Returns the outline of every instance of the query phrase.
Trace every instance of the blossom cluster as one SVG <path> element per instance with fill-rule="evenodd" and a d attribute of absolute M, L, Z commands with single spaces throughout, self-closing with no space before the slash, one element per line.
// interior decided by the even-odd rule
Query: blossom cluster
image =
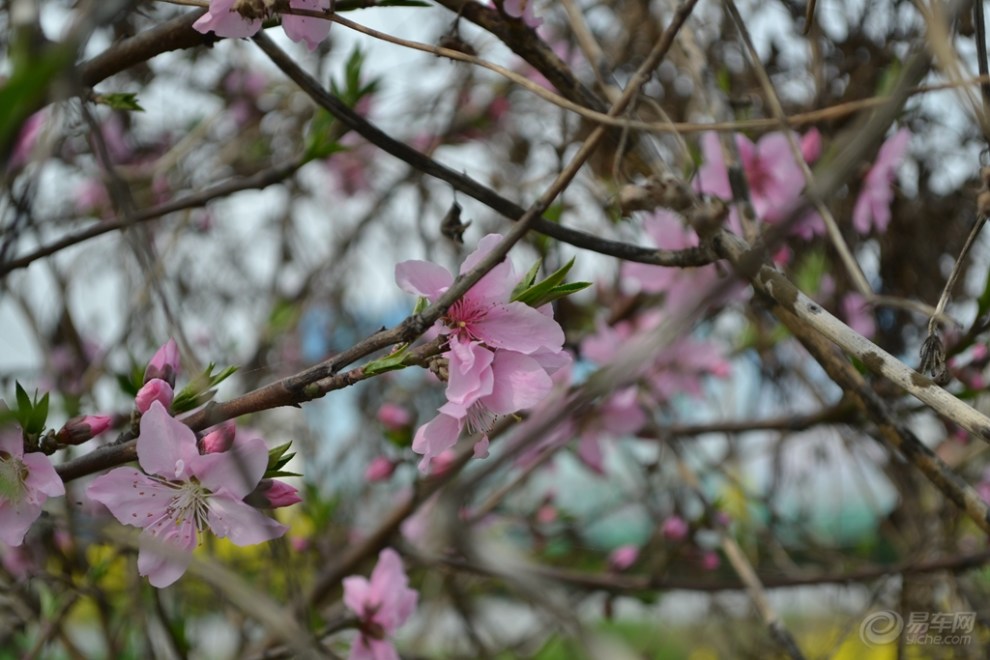
<path fill-rule="evenodd" d="M 262 19 L 268 11 L 265 2 L 246 0 L 211 0 L 208 11 L 193 24 L 193 28 L 202 33 L 213 32 L 217 37 L 236 38 L 244 38 L 254 36 L 262 28 Z M 282 26 L 288 38 L 296 42 L 304 42 L 310 50 L 315 50 L 320 43 L 327 38 L 332 23 L 328 20 L 307 16 L 284 14 L 282 18 Z M 316 12 L 329 12 L 332 0 L 289 0 L 289 7 L 294 10 L 304 10 Z"/>
<path fill-rule="evenodd" d="M 549 304 L 536 309 L 512 298 L 521 278 L 514 271 L 511 261 L 502 260 L 452 306 L 434 329 L 447 338 L 447 347 L 441 356 L 446 362 L 446 400 L 436 417 L 418 429 L 413 440 L 413 451 L 423 455 L 419 469 L 427 471 L 432 460 L 455 445 L 462 431 L 483 434 L 475 449 L 476 457 L 487 456 L 488 434 L 499 415 L 507 415 L 536 405 L 549 394 L 552 386 L 551 375 L 570 361 L 563 349 L 564 335 Z M 443 267 L 424 261 L 412 260 L 398 264 L 395 273 L 399 288 L 434 302 L 450 287 L 455 277 Z M 477 249 L 466 258 L 459 271 L 462 275 L 474 268 L 501 241 L 501 235 L 491 234 L 481 239 Z"/>

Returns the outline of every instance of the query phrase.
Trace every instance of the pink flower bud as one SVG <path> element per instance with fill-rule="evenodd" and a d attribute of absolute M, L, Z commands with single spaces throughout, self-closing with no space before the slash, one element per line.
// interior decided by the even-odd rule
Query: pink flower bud
<path fill-rule="evenodd" d="M 431 460 L 430 464 L 432 476 L 439 476 L 449 470 L 456 461 L 457 455 L 453 450 L 445 450 Z"/>
<path fill-rule="evenodd" d="M 413 423 L 412 414 L 405 408 L 393 403 L 385 402 L 379 409 L 377 413 L 377 419 L 388 431 L 398 431 L 409 427 Z"/>
<path fill-rule="evenodd" d="M 663 523 L 661 529 L 663 536 L 667 539 L 673 541 L 682 541 L 687 537 L 689 530 L 689 525 L 684 519 L 676 515 L 667 518 Z"/>
<path fill-rule="evenodd" d="M 154 379 L 160 379 L 168 383 L 169 387 L 174 387 L 175 381 L 179 366 L 179 354 L 177 345 L 174 339 L 169 339 L 169 341 L 156 352 L 147 366 L 144 378 L 145 385 Z"/>
<path fill-rule="evenodd" d="M 558 514 L 556 507 L 548 503 L 541 506 L 536 513 L 536 521 L 542 524 L 550 524 L 557 520 Z"/>
<path fill-rule="evenodd" d="M 112 420 L 111 416 L 101 415 L 87 415 L 73 418 L 67 421 L 65 425 L 57 433 L 58 440 L 65 444 L 80 444 L 102 433 L 110 428 Z"/>
<path fill-rule="evenodd" d="M 709 550 L 702 552 L 699 562 L 702 569 L 706 571 L 715 571 L 720 565 L 720 559 L 718 554 L 714 551 Z"/>
<path fill-rule="evenodd" d="M 159 401 L 166 409 L 170 406 L 174 396 L 173 390 L 170 384 L 162 379 L 154 378 L 146 383 L 138 392 L 135 398 L 135 404 L 137 408 L 142 414 L 148 411 L 154 401 Z"/>
<path fill-rule="evenodd" d="M 274 479 L 263 479 L 259 485 L 258 489 L 261 490 L 268 503 L 271 508 L 277 508 L 289 506 L 298 503 L 302 501 L 296 488 L 282 481 Z"/>
<path fill-rule="evenodd" d="M 200 440 L 200 446 L 202 454 L 216 453 L 229 450 L 233 444 L 236 433 L 236 424 L 232 421 L 226 421 L 214 427 Z"/>
<path fill-rule="evenodd" d="M 377 456 L 370 463 L 365 473 L 365 479 L 370 482 L 377 482 L 386 480 L 393 474 L 396 466 L 391 460 L 384 456 Z"/>
<path fill-rule="evenodd" d="M 617 548 L 611 552 L 608 558 L 608 564 L 612 571 L 623 571 L 629 568 L 637 561 L 639 553 L 639 548 L 634 545 L 625 545 Z"/>

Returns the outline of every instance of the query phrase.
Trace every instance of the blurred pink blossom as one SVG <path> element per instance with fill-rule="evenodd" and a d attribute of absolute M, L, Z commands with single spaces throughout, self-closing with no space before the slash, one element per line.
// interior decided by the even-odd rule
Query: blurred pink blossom
<path fill-rule="evenodd" d="M 532 28 L 539 27 L 543 23 L 542 19 L 536 17 L 533 11 L 534 0 L 503 0 L 501 4 L 505 14 L 511 17 L 520 19 L 528 26 Z"/>
<path fill-rule="evenodd" d="M 889 137 L 880 148 L 875 162 L 868 172 L 853 211 L 853 225 L 857 232 L 863 235 L 870 233 L 871 227 L 881 234 L 885 231 L 891 219 L 890 207 L 893 200 L 893 185 L 897 170 L 908 148 L 911 134 L 908 129 L 902 128 Z"/>
<path fill-rule="evenodd" d="M 638 560 L 640 549 L 634 545 L 623 545 L 613 550 L 608 557 L 608 564 L 610 569 L 614 571 L 624 571 L 631 567 Z"/>
<path fill-rule="evenodd" d="M 31 158 L 33 152 L 44 127 L 47 113 L 43 110 L 30 115 L 21 127 L 6 166 L 9 171 L 20 168 L 27 164 Z"/>
<path fill-rule="evenodd" d="M 64 495 L 65 489 L 48 456 L 40 452 L 25 453 L 22 435 L 18 430 L 8 428 L 0 432 L 0 542 L 13 546 L 20 546 L 29 528 L 41 514 L 43 505 L 48 498 Z"/>
<path fill-rule="evenodd" d="M 392 460 L 384 456 L 376 456 L 371 462 L 367 468 L 365 474 L 365 479 L 370 482 L 378 482 L 386 480 L 394 473 L 396 465 Z"/>
<path fill-rule="evenodd" d="M 689 524 L 682 518 L 676 515 L 672 515 L 665 519 L 661 527 L 661 532 L 666 539 L 673 541 L 683 541 L 687 536 L 690 530 Z"/>
<path fill-rule="evenodd" d="M 408 580 L 398 553 L 387 547 L 380 553 L 378 562 L 369 579 L 359 576 L 346 577 L 343 581 L 344 603 L 359 619 L 359 636 L 353 645 L 349 656 L 349 660 L 398 660 L 398 655 L 389 638 L 408 620 L 416 608 L 418 597 L 417 592 L 408 586 Z"/>
<path fill-rule="evenodd" d="M 412 413 L 405 407 L 389 402 L 385 402 L 380 407 L 376 416 L 379 422 L 389 431 L 399 431 L 406 428 L 411 425 L 413 418 Z"/>
<path fill-rule="evenodd" d="M 804 188 L 804 178 L 791 152 L 787 137 L 783 132 L 771 132 L 761 137 L 755 144 L 743 135 L 736 134 L 735 139 L 742 167 L 746 177 L 754 212 L 759 219 L 771 224 L 784 221 Z M 732 191 L 720 141 L 716 133 L 705 133 L 701 140 L 704 162 L 698 173 L 695 184 L 699 191 L 727 200 L 732 200 Z M 812 213 L 793 225 L 791 232 L 806 239 L 824 233 L 824 224 L 818 213 Z M 821 154 L 821 136 L 815 128 L 800 138 L 800 147 L 803 159 L 810 164 Z M 738 231 L 738 218 L 729 219 L 735 225 L 732 229 Z"/>

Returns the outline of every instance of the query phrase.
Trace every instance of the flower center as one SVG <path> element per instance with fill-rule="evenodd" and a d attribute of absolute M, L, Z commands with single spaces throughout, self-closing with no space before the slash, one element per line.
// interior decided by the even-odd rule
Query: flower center
<path fill-rule="evenodd" d="M 470 434 L 481 433 L 486 434 L 491 431 L 498 416 L 480 402 L 474 402 L 468 410 L 465 420 L 465 426 Z"/>
<path fill-rule="evenodd" d="M 176 482 L 152 475 L 151 478 L 174 491 L 166 508 L 162 519 L 155 524 L 159 524 L 165 520 L 169 520 L 177 526 L 181 525 L 187 520 L 191 520 L 197 530 L 203 532 L 208 527 L 208 501 L 212 493 L 195 479 L 190 479 L 186 481 Z"/>
<path fill-rule="evenodd" d="M 27 495 L 27 488 L 25 483 L 28 473 L 26 465 L 19 459 L 5 452 L 0 452 L 0 499 L 15 504 L 23 501 Z"/>

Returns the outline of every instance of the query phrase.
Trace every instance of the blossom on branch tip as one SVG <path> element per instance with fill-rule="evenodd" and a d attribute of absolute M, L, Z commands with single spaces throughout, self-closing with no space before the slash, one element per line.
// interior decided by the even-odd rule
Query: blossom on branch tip
<path fill-rule="evenodd" d="M 360 635 L 353 645 L 349 656 L 350 660 L 398 660 L 399 656 L 389 639 L 409 618 L 417 606 L 418 592 L 408 587 L 408 579 L 399 556 L 392 548 L 385 548 L 381 553 L 369 580 L 361 576 L 351 576 L 343 579 L 344 603 L 358 618 Z"/>
<path fill-rule="evenodd" d="M 56 436 L 61 443 L 68 444 L 80 444 L 104 432 L 110 428 L 112 421 L 111 416 L 101 415 L 86 415 L 75 417 L 67 421 L 63 427 L 57 432 Z"/>
<path fill-rule="evenodd" d="M 261 543 L 282 536 L 288 529 L 242 500 L 258 486 L 267 467 L 268 451 L 261 438 L 252 438 L 239 443 L 229 451 L 200 455 L 194 432 L 181 422 L 171 417 L 160 402 L 154 401 L 141 419 L 137 447 L 138 462 L 142 470 L 128 467 L 117 468 L 93 480 L 85 491 L 90 499 L 103 503 L 121 523 L 142 528 L 137 569 L 155 587 L 166 587 L 173 583 L 185 572 L 201 534 L 210 529 L 217 537 L 226 537 L 239 546 Z"/>
<path fill-rule="evenodd" d="M 43 506 L 48 497 L 62 496 L 65 492 L 64 485 L 47 456 L 39 452 L 24 453 L 24 442 L 20 432 L 9 429 L 0 433 L 0 542 L 13 546 L 20 546 L 29 528 L 41 514 Z"/>

